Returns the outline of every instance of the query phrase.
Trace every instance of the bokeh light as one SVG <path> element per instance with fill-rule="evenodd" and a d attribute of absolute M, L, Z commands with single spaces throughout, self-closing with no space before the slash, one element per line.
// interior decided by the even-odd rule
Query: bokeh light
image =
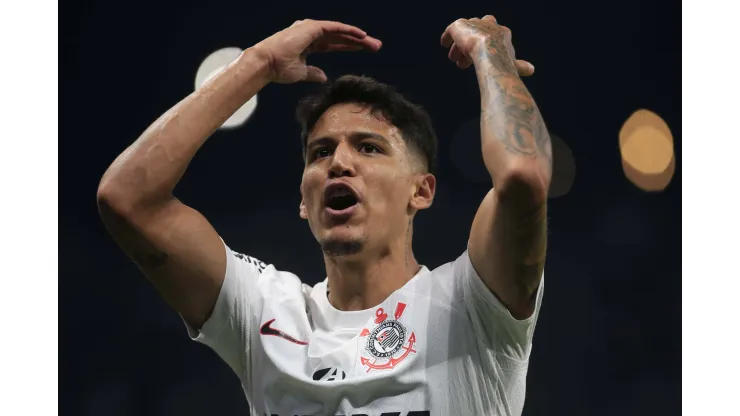
<path fill-rule="evenodd" d="M 635 186 L 646 191 L 660 191 L 666 188 L 670 182 L 675 171 L 675 158 L 673 138 L 667 123 L 659 116 L 650 110 L 640 109 L 633 113 L 625 122 L 619 134 L 619 144 L 622 161 L 622 166 L 626 176 Z"/>
<path fill-rule="evenodd" d="M 552 156 L 553 160 L 551 184 L 548 194 L 548 198 L 555 198 L 563 196 L 569 192 L 572 187 L 575 178 L 576 172 L 575 160 L 571 150 L 565 141 L 557 135 L 550 133 L 552 148 Z"/>
<path fill-rule="evenodd" d="M 195 90 L 199 88 L 210 79 L 221 71 L 242 53 L 242 49 L 235 47 L 228 47 L 217 50 L 204 59 L 199 68 L 196 74 L 195 83 Z M 255 95 L 222 124 L 221 128 L 234 128 L 243 125 L 255 111 L 257 104 L 257 95 Z"/>
<path fill-rule="evenodd" d="M 480 117 L 475 117 L 462 123 L 452 137 L 449 153 L 453 165 L 459 174 L 471 182 L 484 184 L 491 183 L 491 178 L 485 166 L 482 155 L 481 146 Z M 553 198 L 561 197 L 569 192 L 573 184 L 576 172 L 575 161 L 571 150 L 564 140 L 558 136 L 551 133 L 553 157 L 553 172 L 548 197 Z"/>

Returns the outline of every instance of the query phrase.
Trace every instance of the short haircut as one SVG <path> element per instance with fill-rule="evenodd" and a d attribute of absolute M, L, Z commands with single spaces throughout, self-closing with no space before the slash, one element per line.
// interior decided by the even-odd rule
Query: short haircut
<path fill-rule="evenodd" d="M 335 104 L 352 103 L 368 106 L 372 113 L 381 115 L 390 123 L 399 129 L 404 140 L 410 149 L 423 159 L 429 173 L 434 173 L 436 169 L 436 157 L 438 141 L 428 114 L 421 106 L 412 103 L 392 87 L 367 76 L 345 75 L 328 84 L 318 92 L 302 99 L 299 103 L 296 112 L 297 118 L 302 128 L 301 136 L 303 148 L 303 155 L 305 160 L 307 140 L 309 134 L 323 113 Z"/>

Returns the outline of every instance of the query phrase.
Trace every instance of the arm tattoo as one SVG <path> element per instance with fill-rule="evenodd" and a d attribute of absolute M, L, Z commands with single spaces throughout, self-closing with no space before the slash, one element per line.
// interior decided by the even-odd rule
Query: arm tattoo
<path fill-rule="evenodd" d="M 135 260 L 141 267 L 153 269 L 154 268 L 158 268 L 162 266 L 167 262 L 168 258 L 167 253 L 163 252 L 155 251 L 150 252 L 139 252 L 135 253 L 134 258 Z"/>
<path fill-rule="evenodd" d="M 486 124 L 486 128 L 493 137 L 500 142 L 509 154 L 533 158 L 542 157 L 551 165 L 552 159 L 549 134 L 533 98 L 520 78 L 508 52 L 498 46 L 504 39 L 496 39 L 491 41 L 488 47 L 482 50 L 480 59 L 483 65 L 477 70 L 481 87 L 482 110 L 481 117 L 481 122 Z"/>

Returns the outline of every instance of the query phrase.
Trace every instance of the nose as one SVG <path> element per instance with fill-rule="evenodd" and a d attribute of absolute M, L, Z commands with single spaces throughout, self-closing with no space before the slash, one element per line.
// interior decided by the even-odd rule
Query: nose
<path fill-rule="evenodd" d="M 354 161 L 351 147 L 347 143 L 343 142 L 336 147 L 333 153 L 329 170 L 329 177 L 334 178 L 346 176 L 355 176 Z"/>

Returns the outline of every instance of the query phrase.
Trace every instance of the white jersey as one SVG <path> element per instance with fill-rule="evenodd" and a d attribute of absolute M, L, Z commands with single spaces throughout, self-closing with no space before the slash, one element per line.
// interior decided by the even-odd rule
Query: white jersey
<path fill-rule="evenodd" d="M 296 275 L 281 271 L 256 259 L 232 251 L 227 247 L 227 268 L 224 282 L 212 315 L 199 331 L 188 328 L 192 338 L 211 347 L 239 376 L 253 416 L 357 415 L 382 416 L 467 415 L 521 415 L 524 406 L 526 377 L 534 330 L 542 299 L 543 283 L 539 288 L 534 315 L 525 320 L 516 320 L 486 286 L 474 270 L 466 250 L 457 260 L 432 270 L 422 267 L 419 273 L 375 308 L 346 312 L 335 309 L 327 299 L 327 280 L 312 287 L 302 283 Z"/>

